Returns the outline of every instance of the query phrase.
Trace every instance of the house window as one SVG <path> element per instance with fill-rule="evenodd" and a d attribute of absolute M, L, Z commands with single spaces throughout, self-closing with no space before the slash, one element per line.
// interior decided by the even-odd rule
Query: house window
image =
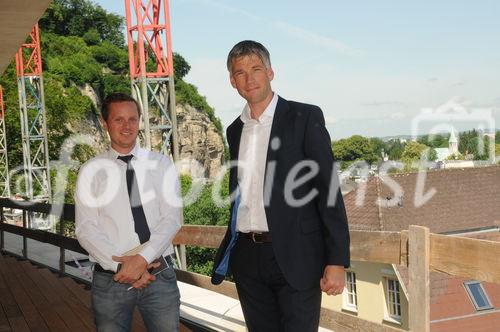
<path fill-rule="evenodd" d="M 346 271 L 345 276 L 346 280 L 345 285 L 346 283 L 346 290 L 344 293 L 344 307 L 349 310 L 353 310 L 357 311 L 357 300 L 356 279 L 356 275 L 354 272 L 350 271 Z"/>
<path fill-rule="evenodd" d="M 401 319 L 401 290 L 400 285 L 398 280 L 390 278 L 387 278 L 387 308 L 389 317 L 398 321 L 402 320 Z"/>
<path fill-rule="evenodd" d="M 481 310 L 490 309 L 492 308 L 491 303 L 482 285 L 479 281 L 469 281 L 463 283 L 477 311 Z"/>

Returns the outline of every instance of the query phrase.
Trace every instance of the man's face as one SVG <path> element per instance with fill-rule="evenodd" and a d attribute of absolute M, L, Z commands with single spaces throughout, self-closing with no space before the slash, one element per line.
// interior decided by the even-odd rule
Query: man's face
<path fill-rule="evenodd" d="M 109 134 L 111 141 L 111 145 L 117 152 L 125 154 L 130 152 L 134 148 L 139 128 L 139 115 L 135 103 L 125 101 L 127 102 L 121 102 L 111 103 L 108 108 L 108 118 L 104 125 Z"/>
<path fill-rule="evenodd" d="M 272 91 L 270 83 L 274 76 L 273 70 L 270 68 L 266 68 L 261 59 L 257 55 L 251 54 L 253 55 L 243 56 L 233 59 L 230 76 L 230 80 L 232 85 L 238 92 L 250 105 L 254 104 L 258 104 L 262 102 L 272 94 Z"/>

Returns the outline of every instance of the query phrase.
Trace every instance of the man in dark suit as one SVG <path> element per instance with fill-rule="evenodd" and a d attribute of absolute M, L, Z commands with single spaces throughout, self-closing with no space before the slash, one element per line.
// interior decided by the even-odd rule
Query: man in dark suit
<path fill-rule="evenodd" d="M 235 199 L 231 206 L 231 218 L 227 233 L 216 255 L 212 280 L 215 285 L 222 282 L 229 268 L 233 274 L 245 318 L 249 331 L 318 331 L 322 290 L 329 295 L 341 295 L 345 283 L 344 268 L 350 265 L 348 224 L 331 147 L 331 140 L 326 129 L 322 111 L 316 106 L 285 100 L 272 91 L 270 83 L 274 76 L 267 49 L 261 44 L 253 41 L 242 41 L 234 46 L 228 56 L 227 64 L 232 85 L 247 102 L 242 114 L 226 129 L 231 159 L 238 162 L 230 171 L 230 191 Z"/>

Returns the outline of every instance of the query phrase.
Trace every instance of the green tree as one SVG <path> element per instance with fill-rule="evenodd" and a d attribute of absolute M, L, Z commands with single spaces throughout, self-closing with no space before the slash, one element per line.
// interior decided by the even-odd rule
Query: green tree
<path fill-rule="evenodd" d="M 183 79 L 189 72 L 191 68 L 191 67 L 184 57 L 183 57 L 179 54 L 175 52 L 173 54 L 173 58 L 174 74 L 176 79 Z"/>
<path fill-rule="evenodd" d="M 382 139 L 374 137 L 375 138 L 370 138 L 370 144 L 372 145 L 373 151 L 376 157 L 380 160 L 382 156 L 382 153 L 387 153 L 387 146 L 385 142 Z"/>
<path fill-rule="evenodd" d="M 427 149 L 427 161 L 435 161 L 437 158 L 437 154 L 435 150 L 423 144 L 419 143 L 415 141 L 410 141 L 405 147 L 402 155 L 401 160 L 406 164 L 407 168 L 411 168 L 413 163 L 419 161 Z"/>
<path fill-rule="evenodd" d="M 342 168 L 346 167 L 353 162 L 363 160 L 370 164 L 377 161 L 377 157 L 374 152 L 373 146 L 368 138 L 359 135 L 355 135 L 345 139 L 341 139 L 332 143 L 332 149 L 336 160 L 342 161 Z"/>
<path fill-rule="evenodd" d="M 228 224 L 230 213 L 228 206 L 220 207 L 216 205 L 212 197 L 213 184 L 211 183 L 205 185 L 197 200 L 192 204 L 185 206 L 183 210 L 185 224 L 204 225 L 210 225 L 227 226 Z M 213 266 L 213 260 L 215 253 L 214 249 L 187 246 L 186 251 L 188 266 L 188 270 L 199 273 L 209 275 Z M 181 175 L 181 192 L 185 196 L 193 184 L 193 180 L 188 175 Z M 223 179 L 219 193 L 222 198 L 227 198 L 229 195 L 229 174 L 227 173 Z"/>
<path fill-rule="evenodd" d="M 471 154 L 474 160 L 489 160 L 489 148 L 490 140 L 487 136 L 483 136 L 481 133 L 474 129 L 473 130 L 465 132 L 459 134 L 459 152 L 466 156 Z"/>
<path fill-rule="evenodd" d="M 397 139 L 393 139 L 386 144 L 387 146 L 387 153 L 390 160 L 400 160 L 402 157 L 403 151 L 404 153 L 405 144 L 400 141 L 402 140 Z"/>
<path fill-rule="evenodd" d="M 39 21 L 39 25 L 42 30 L 46 32 L 51 32 L 63 36 L 73 36 L 84 37 L 94 43 L 96 39 L 94 31 L 91 39 L 88 33 L 93 30 L 97 33 L 101 41 L 105 40 L 117 46 L 124 46 L 124 37 L 122 30 L 124 23 L 123 17 L 115 14 L 109 13 L 99 6 L 87 0 L 54 0 Z"/>
<path fill-rule="evenodd" d="M 436 135 L 429 136 L 431 135 L 426 135 L 419 137 L 417 141 L 420 143 L 433 148 L 444 148 L 448 147 L 449 143 L 448 143 L 450 135 L 444 135 L 436 134 Z"/>
<path fill-rule="evenodd" d="M 128 68 L 129 62 L 128 53 L 123 47 L 119 47 L 107 41 L 105 41 L 97 45 L 91 46 L 91 52 L 95 60 L 100 63 L 106 65 L 110 69 L 116 72 L 125 72 Z"/>

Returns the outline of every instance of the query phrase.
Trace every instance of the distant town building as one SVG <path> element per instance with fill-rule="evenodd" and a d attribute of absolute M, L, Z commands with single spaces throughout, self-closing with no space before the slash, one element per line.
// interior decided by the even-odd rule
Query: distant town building
<path fill-rule="evenodd" d="M 460 151 L 459 153 L 458 146 L 459 142 L 454 130 L 453 128 L 450 133 L 450 137 L 448 143 L 448 147 L 446 148 L 435 148 L 435 149 L 437 156 L 436 162 L 443 162 L 448 160 L 452 156 L 460 156 Z"/>

